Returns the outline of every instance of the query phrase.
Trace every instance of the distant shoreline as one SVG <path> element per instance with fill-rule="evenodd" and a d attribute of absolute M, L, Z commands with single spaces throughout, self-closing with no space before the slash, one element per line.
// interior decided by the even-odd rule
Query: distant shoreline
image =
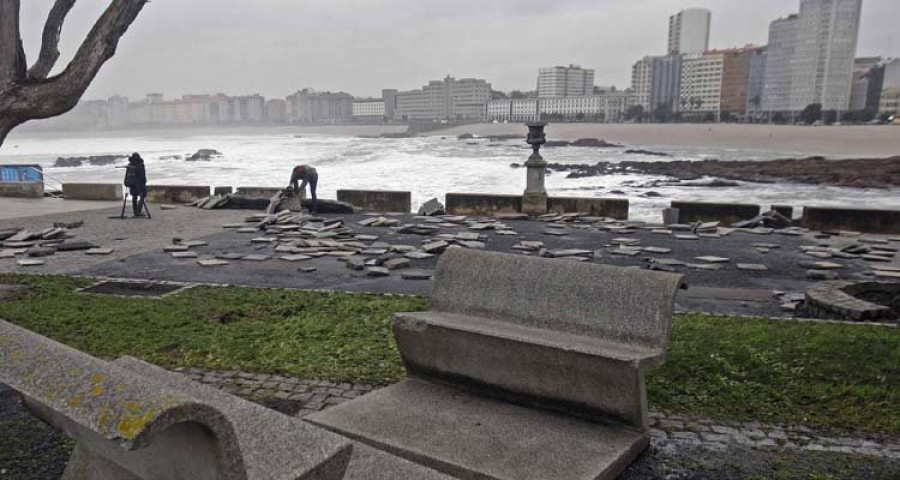
<path fill-rule="evenodd" d="M 615 124 L 562 123 L 547 125 L 547 139 L 558 140 L 576 140 L 580 138 L 596 138 L 628 146 L 655 147 L 710 147 L 732 149 L 783 151 L 802 156 L 818 155 L 835 158 L 886 158 L 900 155 L 900 126 L 862 126 L 814 127 L 771 125 L 730 124 Z M 500 135 L 525 134 L 525 125 L 518 123 L 502 124 L 474 124 L 430 132 L 427 136 L 456 136 L 467 133 L 482 137 Z"/>

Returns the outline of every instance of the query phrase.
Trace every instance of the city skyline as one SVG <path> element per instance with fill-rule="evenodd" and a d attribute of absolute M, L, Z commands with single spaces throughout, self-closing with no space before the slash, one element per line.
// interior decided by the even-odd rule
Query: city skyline
<path fill-rule="evenodd" d="M 103 98 L 117 94 L 136 98 L 148 92 L 160 92 L 171 98 L 188 92 L 258 93 L 274 98 L 303 87 L 350 92 L 359 96 L 376 96 L 382 88 L 413 89 L 424 79 L 451 76 L 488 78 L 497 90 L 533 90 L 535 67 L 576 63 L 595 71 L 596 84 L 627 87 L 634 58 L 666 53 L 668 16 L 682 9 L 697 7 L 712 9 L 711 49 L 766 43 L 769 21 L 795 12 L 795 2 L 765 0 L 748 6 L 742 2 L 703 1 L 681 2 L 657 0 L 634 5 L 622 1 L 600 7 L 580 0 L 552 3 L 498 1 L 488 5 L 464 1 L 452 9 L 433 2 L 338 1 L 323 5 L 293 5 L 272 0 L 220 8 L 221 4 L 202 0 L 185 5 L 154 2 L 126 35 L 117 55 L 99 76 L 85 98 Z M 895 38 L 890 19 L 900 17 L 900 5 L 881 0 L 869 0 L 864 4 L 858 56 L 900 56 L 900 38 Z M 97 0 L 75 9 L 62 39 L 63 61 L 68 57 L 105 1 Z M 32 58 L 39 42 L 41 17 L 51 2 L 36 0 L 23 5 L 23 27 L 27 52 Z"/>

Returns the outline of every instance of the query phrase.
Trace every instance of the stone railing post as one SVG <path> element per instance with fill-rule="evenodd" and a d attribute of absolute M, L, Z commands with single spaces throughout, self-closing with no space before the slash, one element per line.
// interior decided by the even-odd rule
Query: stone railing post
<path fill-rule="evenodd" d="M 545 176 L 547 163 L 539 153 L 541 146 L 547 142 L 544 130 L 546 123 L 542 122 L 527 123 L 529 130 L 527 141 L 533 148 L 533 153 L 525 164 L 527 168 L 527 183 L 522 202 L 522 212 L 531 215 L 541 215 L 547 213 L 547 193 L 545 187 Z"/>

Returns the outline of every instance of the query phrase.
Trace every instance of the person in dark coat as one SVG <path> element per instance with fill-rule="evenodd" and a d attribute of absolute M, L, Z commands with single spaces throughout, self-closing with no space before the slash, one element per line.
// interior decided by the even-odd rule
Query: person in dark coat
<path fill-rule="evenodd" d="M 308 165 L 299 165 L 293 169 L 289 187 L 287 188 L 292 188 L 294 193 L 297 194 L 301 191 L 305 191 L 307 184 L 310 186 L 311 204 L 310 213 L 317 213 L 317 198 L 316 193 L 318 177 L 317 171 L 312 167 Z M 302 182 L 298 188 L 298 180 Z"/>
<path fill-rule="evenodd" d="M 132 201 L 134 216 L 138 217 L 143 215 L 142 211 L 144 204 L 147 191 L 147 184 L 146 171 L 143 159 L 138 153 L 133 153 L 129 158 L 129 163 L 126 169 L 125 186 L 129 188 L 129 192 L 132 197 Z"/>

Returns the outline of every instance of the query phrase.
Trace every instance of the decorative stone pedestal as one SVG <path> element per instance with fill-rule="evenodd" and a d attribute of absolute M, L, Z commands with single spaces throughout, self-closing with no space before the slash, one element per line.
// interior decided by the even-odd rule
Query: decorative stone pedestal
<path fill-rule="evenodd" d="M 545 187 L 545 176 L 547 163 L 539 153 L 540 147 L 546 143 L 546 137 L 544 131 L 546 123 L 542 122 L 536 122 L 527 124 L 529 130 L 527 142 L 533 149 L 533 153 L 525 164 L 527 168 L 527 184 L 522 201 L 522 212 L 531 215 L 542 215 L 547 213 L 547 195 Z"/>

